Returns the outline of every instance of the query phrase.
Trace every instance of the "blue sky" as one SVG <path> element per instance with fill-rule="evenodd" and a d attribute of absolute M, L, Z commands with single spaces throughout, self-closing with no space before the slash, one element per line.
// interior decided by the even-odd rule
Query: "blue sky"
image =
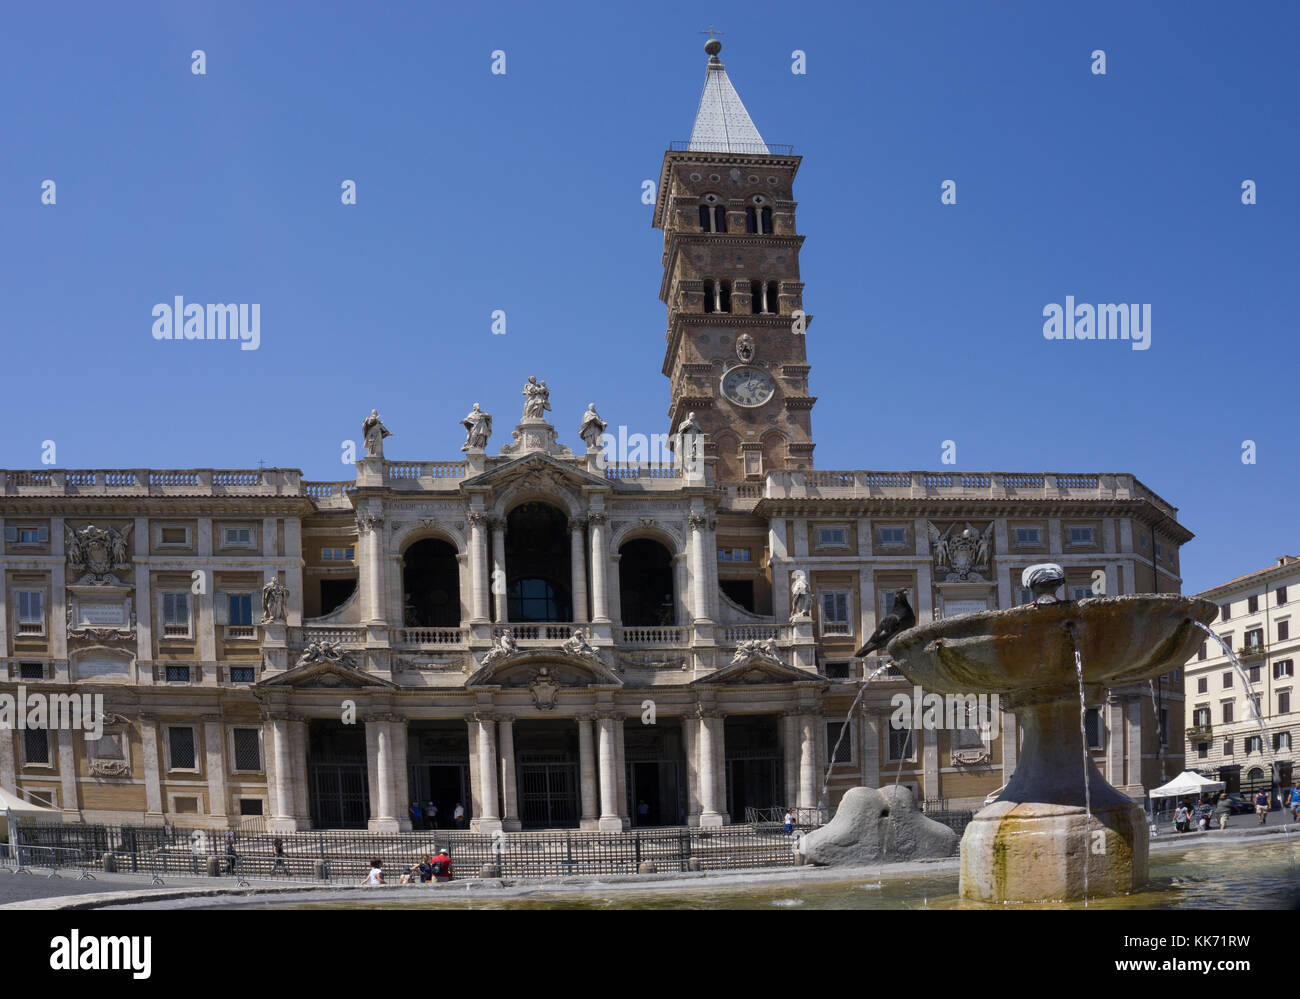
<path fill-rule="evenodd" d="M 1199 590 L 1296 551 L 1295 357 L 1300 161 L 1296 4 L 1143 3 L 683 4 L 169 3 L 6 5 L 0 48 L 0 312 L 5 348 L 0 466 L 40 467 L 42 440 L 55 440 L 59 467 L 301 467 L 309 479 L 349 478 L 339 448 L 374 406 L 392 431 L 389 458 L 458 460 L 461 418 L 475 400 L 496 415 L 497 447 L 519 414 L 526 375 L 547 378 L 561 438 L 574 445 L 580 412 L 593 400 L 606 420 L 650 433 L 665 430 L 664 307 L 657 297 L 662 239 L 640 197 L 642 180 L 656 179 L 667 143 L 688 137 L 704 76 L 703 27 L 718 25 L 728 72 L 764 137 L 805 157 L 796 183 L 809 340 L 820 468 L 939 469 L 941 442 L 956 440 L 959 470 L 1131 471 L 1177 507 L 1197 538 L 1183 549 L 1184 589 Z M 261 304 L 261 347 L 153 340 L 151 309 L 174 299 Z M 1152 346 L 1044 340 L 1042 308 L 1066 299 L 1152 305 Z M 342 180 L 357 181 L 357 206 L 340 205 Z M 959 203 L 940 205 L 940 184 L 955 179 Z M 1257 182 L 1258 205 L 1241 205 L 1242 180 Z M 191 50 L 205 50 L 207 75 L 191 74 Z M 57 205 L 41 205 L 43 180 L 57 182 Z M 491 335 L 494 309 L 506 310 L 507 335 Z M 1106 51 L 1106 76 L 1090 72 L 1092 50 Z M 791 73 L 792 50 L 806 52 L 806 76 Z M 489 72 L 495 49 L 506 52 L 506 75 Z M 1245 439 L 1257 443 L 1257 464 L 1240 461 Z"/>

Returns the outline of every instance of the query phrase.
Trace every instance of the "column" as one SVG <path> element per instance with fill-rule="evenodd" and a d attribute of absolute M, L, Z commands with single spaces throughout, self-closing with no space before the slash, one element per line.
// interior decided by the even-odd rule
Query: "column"
<path fill-rule="evenodd" d="M 479 764 L 481 787 L 481 810 L 477 823 L 477 832 L 494 833 L 503 828 L 498 810 L 498 794 L 496 732 L 496 717 L 488 713 L 479 713 Z"/>
<path fill-rule="evenodd" d="M 800 754 L 801 740 L 801 729 L 799 716 L 796 710 L 784 712 L 783 731 L 784 795 L 782 805 L 787 808 L 795 806 L 798 800 L 801 758 Z"/>
<path fill-rule="evenodd" d="M 466 720 L 468 731 L 468 769 L 470 781 L 470 802 L 466 803 L 468 813 L 472 823 L 476 823 L 481 811 L 481 791 L 482 785 L 479 767 L 479 721 L 473 716 L 468 716 Z"/>
<path fill-rule="evenodd" d="M 80 737 L 82 733 L 69 729 L 60 729 L 57 733 L 60 786 L 60 807 L 65 821 L 69 819 L 76 820 L 78 816 L 80 805 L 79 801 L 74 739 Z"/>
<path fill-rule="evenodd" d="M 15 747 L 14 741 L 15 735 L 15 730 L 6 728 L 0 728 L 0 787 L 11 789 L 16 793 L 18 788 L 17 781 Z"/>
<path fill-rule="evenodd" d="M 376 513 L 368 512 L 358 514 L 358 530 L 360 546 L 362 550 L 362 571 L 365 581 L 366 604 L 365 619 L 368 623 L 379 624 L 385 621 L 383 593 L 382 516 Z"/>
<path fill-rule="evenodd" d="M 682 718 L 684 738 L 685 742 L 687 789 L 687 826 L 698 826 L 702 809 L 700 787 L 701 783 L 700 752 L 700 719 L 692 712 Z"/>
<path fill-rule="evenodd" d="M 942 791 L 940 777 L 937 730 L 929 725 L 923 726 L 921 738 L 922 748 L 922 769 L 923 785 L 920 791 L 921 796 L 927 798 L 942 797 Z M 918 801 L 918 808 L 923 803 Z"/>
<path fill-rule="evenodd" d="M 205 753 L 205 762 L 208 784 L 208 814 L 225 820 L 228 813 L 228 805 L 224 743 L 224 731 L 221 715 L 204 715 L 203 726 Z"/>
<path fill-rule="evenodd" d="M 151 714 L 140 714 L 140 723 L 144 772 L 146 791 L 146 820 L 150 818 L 162 819 L 163 813 L 158 735 L 156 717 Z"/>
<path fill-rule="evenodd" d="M 863 734 L 860 743 L 861 752 L 860 781 L 862 786 L 876 788 L 881 786 L 880 763 L 881 731 L 881 716 L 869 711 L 864 710 L 862 715 L 863 725 Z"/>
<path fill-rule="evenodd" d="M 624 830 L 630 826 L 630 819 L 627 804 L 626 770 L 624 728 L 624 718 L 623 714 L 615 713 L 613 721 L 615 756 L 616 798 L 617 808 Z"/>
<path fill-rule="evenodd" d="M 1105 729 L 1103 736 L 1105 751 L 1105 766 L 1106 780 L 1114 787 L 1121 787 L 1124 781 L 1125 767 L 1124 706 L 1117 698 L 1112 695 L 1107 698 L 1104 709 L 1105 721 Z"/>
<path fill-rule="evenodd" d="M 147 558 L 149 554 L 149 520 L 145 517 L 137 517 L 134 522 L 132 541 L 135 555 L 134 570 L 135 593 L 132 608 L 136 614 L 136 657 L 138 662 L 149 662 L 153 660 L 152 628 L 155 618 L 151 592 L 151 580 Z"/>
<path fill-rule="evenodd" d="M 583 533 L 585 522 L 579 519 L 569 521 L 570 538 L 571 584 L 574 623 L 588 621 L 587 596 L 587 578 L 585 544 Z"/>
<path fill-rule="evenodd" d="M 409 771 L 407 763 L 407 723 L 404 716 L 394 715 L 385 723 L 388 731 L 389 777 L 391 783 L 395 810 L 394 815 L 400 831 L 408 831 L 412 829 L 409 807 L 411 797 Z"/>
<path fill-rule="evenodd" d="M 718 728 L 721 719 L 715 710 L 702 706 L 698 709 L 699 725 L 700 796 L 700 826 L 723 826 L 723 819 L 718 807 L 717 758 L 722 738 Z"/>
<path fill-rule="evenodd" d="M 608 557 L 609 570 L 607 578 L 607 592 L 614 595 L 613 608 L 613 619 L 621 628 L 622 624 L 621 611 L 621 553 L 615 552 Z"/>
<path fill-rule="evenodd" d="M 608 560 L 606 542 L 605 513 L 593 512 L 588 517 L 591 537 L 592 583 L 592 622 L 609 623 L 607 595 Z"/>
<path fill-rule="evenodd" d="M 476 622 L 488 622 L 488 575 L 486 541 L 486 514 L 472 510 L 468 515 L 471 531 L 470 545 L 472 600 L 472 619 Z"/>
<path fill-rule="evenodd" d="M 1143 700 L 1138 697 L 1127 702 L 1127 715 L 1128 771 L 1127 784 L 1131 786 L 1143 785 L 1141 739 Z M 1195 752 L 1195 746 L 1190 746 L 1191 751 Z M 1158 726 L 1158 716 L 1154 722 Z M 1166 770 L 1170 769 L 1166 762 Z"/>
<path fill-rule="evenodd" d="M 704 623 L 711 623 L 707 611 L 706 587 L 708 579 L 709 568 L 707 563 L 706 536 L 705 532 L 707 519 L 703 514 L 693 513 L 688 517 L 691 530 L 692 586 L 692 611 L 694 620 Z"/>
<path fill-rule="evenodd" d="M 50 526 L 50 551 L 55 560 L 51 568 L 49 606 L 47 615 L 50 655 L 55 659 L 54 670 L 70 679 L 70 672 L 67 660 L 67 645 L 66 608 L 70 605 L 66 585 L 66 559 L 64 518 L 52 516 Z"/>
<path fill-rule="evenodd" d="M 307 762 L 309 747 L 308 733 L 309 721 L 303 718 L 295 718 L 289 722 L 292 765 L 292 777 L 294 813 L 298 821 L 305 826 L 310 821 L 311 809 Z"/>
<path fill-rule="evenodd" d="M 674 620 L 677 625 L 684 625 L 689 623 L 692 617 L 689 596 L 688 554 L 683 551 L 672 556 L 674 580 Z M 778 614 L 777 620 L 782 620 Z"/>
<path fill-rule="evenodd" d="M 799 717 L 800 733 L 800 774 L 798 808 L 811 810 L 816 808 L 819 789 L 817 785 L 815 718 L 811 713 L 804 713 Z"/>
<path fill-rule="evenodd" d="M 285 517 L 283 522 L 284 534 L 284 582 L 289 591 L 285 604 L 286 625 L 292 627 L 301 626 L 303 613 L 304 596 L 303 589 L 301 522 L 297 517 Z"/>
<path fill-rule="evenodd" d="M 601 812 L 597 827 L 602 831 L 622 831 L 622 824 L 617 803 L 616 752 L 614 742 L 615 735 L 613 714 L 609 712 L 600 712 L 597 717 L 597 723 L 599 735 L 599 757 Z"/>
<path fill-rule="evenodd" d="M 275 767 L 275 783 L 273 797 L 273 817 L 278 829 L 288 830 L 293 828 L 292 770 L 289 719 L 288 714 L 279 714 L 271 717 L 274 745 Z"/>
<path fill-rule="evenodd" d="M 595 715 L 587 713 L 576 716 L 579 734 L 581 815 L 580 829 L 593 829 L 598 827 L 597 778 L 597 770 L 592 725 Z"/>
<path fill-rule="evenodd" d="M 504 623 L 508 622 L 508 596 L 506 587 L 505 540 L 506 522 L 504 518 L 496 518 L 491 521 L 492 537 L 492 574 L 491 585 L 496 623 Z"/>
<path fill-rule="evenodd" d="M 521 821 L 519 816 L 516 766 L 513 736 L 514 715 L 502 715 L 499 720 L 500 762 L 503 806 L 502 827 L 508 831 L 516 831 L 521 829 Z"/>

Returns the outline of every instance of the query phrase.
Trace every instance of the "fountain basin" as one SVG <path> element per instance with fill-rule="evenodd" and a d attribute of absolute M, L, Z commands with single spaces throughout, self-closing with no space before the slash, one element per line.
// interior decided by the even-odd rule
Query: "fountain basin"
<path fill-rule="evenodd" d="M 1063 900 L 1135 890 L 1147 881 L 1148 831 L 1144 810 L 1106 782 L 1088 755 L 1085 765 L 1080 720 L 1080 687 L 1074 651 L 1081 653 L 1084 698 L 1097 705 L 1109 687 L 1148 679 L 1186 663 L 1203 639 L 1195 621 L 1210 622 L 1218 609 L 1208 601 L 1172 594 L 1138 594 L 962 615 L 907 630 L 890 642 L 887 651 L 907 678 L 932 693 L 998 694 L 1003 708 L 1014 712 L 1024 739 L 1015 771 L 1000 798 L 977 814 L 962 837 L 960 896 L 989 902 Z M 1085 804 L 1090 793 L 1093 819 L 1088 820 Z"/>

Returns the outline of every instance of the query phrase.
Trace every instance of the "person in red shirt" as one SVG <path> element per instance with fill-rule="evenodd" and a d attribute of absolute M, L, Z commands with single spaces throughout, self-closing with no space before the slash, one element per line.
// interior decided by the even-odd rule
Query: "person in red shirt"
<path fill-rule="evenodd" d="M 437 883 L 448 882 L 452 880 L 452 862 L 445 848 L 440 848 L 432 860 L 433 878 Z"/>

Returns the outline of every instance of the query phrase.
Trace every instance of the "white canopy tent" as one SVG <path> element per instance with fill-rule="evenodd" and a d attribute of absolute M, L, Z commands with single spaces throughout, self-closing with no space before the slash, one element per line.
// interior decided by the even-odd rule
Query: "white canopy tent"
<path fill-rule="evenodd" d="M 62 822 L 62 813 L 57 809 L 53 809 L 28 802 L 0 786 L 0 842 L 6 842 L 9 838 L 9 820 L 31 819 L 35 821 Z"/>
<path fill-rule="evenodd" d="M 1188 769 L 1167 783 L 1148 792 L 1150 798 L 1194 796 L 1223 789 L 1226 785 L 1221 781 L 1214 781 Z"/>

